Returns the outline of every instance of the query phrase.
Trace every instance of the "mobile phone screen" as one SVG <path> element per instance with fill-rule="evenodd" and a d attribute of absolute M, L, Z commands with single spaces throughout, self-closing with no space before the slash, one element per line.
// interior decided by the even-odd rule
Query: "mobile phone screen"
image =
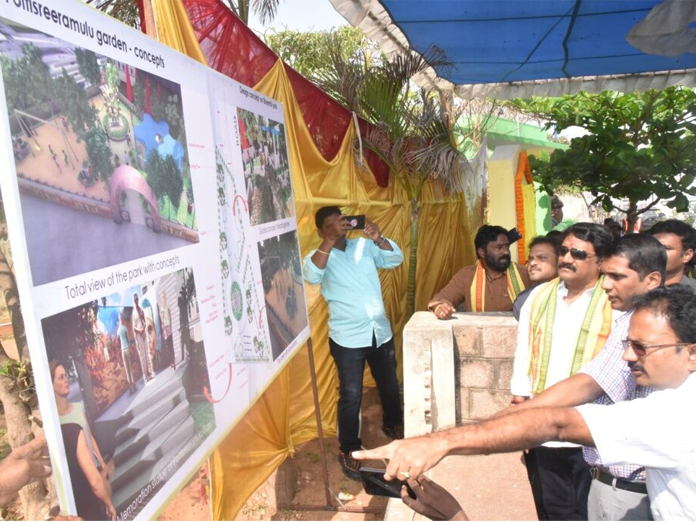
<path fill-rule="evenodd" d="M 365 215 L 353 215 L 351 216 L 343 216 L 344 219 L 348 221 L 352 229 L 361 229 L 361 230 L 365 228 Z"/>

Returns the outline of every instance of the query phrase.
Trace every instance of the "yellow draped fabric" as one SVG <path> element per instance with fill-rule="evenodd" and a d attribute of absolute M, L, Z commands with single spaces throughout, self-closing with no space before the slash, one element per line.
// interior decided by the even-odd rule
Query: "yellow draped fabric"
<path fill-rule="evenodd" d="M 337 155 L 331 162 L 325 160 L 311 138 L 283 66 L 280 60 L 254 88 L 284 104 L 288 150 L 293 181 L 300 245 L 303 256 L 320 243 L 313 221 L 315 210 L 326 205 L 338 205 L 348 214 L 365 214 L 380 226 L 382 233 L 400 245 L 406 256 L 406 262 L 396 269 L 383 271 L 380 276 L 386 309 L 392 323 L 399 362 L 401 358 L 401 334 L 407 319 L 405 315 L 411 209 L 405 194 L 391 178 L 387 189 L 378 186 L 371 172 L 357 170 L 352 150 L 357 133 L 351 124 Z M 296 355 L 216 450 L 211 459 L 213 514 L 215 520 L 233 520 L 247 499 L 288 456 L 292 456 L 295 445 L 317 437 L 308 359 L 306 347 L 302 347 Z M 468 215 L 463 194 L 449 195 L 439 183 L 430 183 L 424 189 L 420 214 L 416 309 L 424 310 L 429 299 L 446 284 L 456 271 L 474 260 Z M 328 347 L 328 310 L 316 287 L 306 286 L 307 298 L 318 382 L 323 430 L 326 436 L 336 435 L 337 375 Z M 157 18 L 159 36 L 177 33 L 161 27 L 162 18 Z M 328 447 L 331 459 L 337 448 Z M 155 5 L 171 3 L 163 0 Z"/>
<path fill-rule="evenodd" d="M 162 1 L 153 1 L 152 5 L 156 23 L 157 31 L 157 39 L 162 43 L 196 60 L 205 65 L 209 65 L 199 44 L 185 8 L 183 2 L 164 0 Z"/>

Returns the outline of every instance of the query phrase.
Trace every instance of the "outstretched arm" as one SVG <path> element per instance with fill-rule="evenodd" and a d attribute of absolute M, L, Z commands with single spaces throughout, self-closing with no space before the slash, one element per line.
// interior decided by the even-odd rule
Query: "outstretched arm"
<path fill-rule="evenodd" d="M 568 441 L 590 446 L 594 445 L 590 432 L 583 418 L 577 410 L 568 408 L 534 408 L 523 411 L 517 411 L 479 423 L 455 428 L 420 437 L 395 441 L 385 446 L 373 450 L 353 452 L 353 457 L 359 460 L 374 459 L 390 459 L 384 479 L 415 477 L 435 466 L 443 458 L 449 454 L 469 455 L 511 452 L 537 446 L 548 441 Z"/>

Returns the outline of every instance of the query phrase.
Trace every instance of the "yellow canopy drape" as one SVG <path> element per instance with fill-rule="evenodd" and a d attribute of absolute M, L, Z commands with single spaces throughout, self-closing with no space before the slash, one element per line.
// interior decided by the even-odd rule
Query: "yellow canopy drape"
<path fill-rule="evenodd" d="M 411 216 L 410 203 L 396 182 L 391 179 L 388 188 L 378 186 L 371 172 L 358 170 L 354 163 L 353 144 L 357 135 L 354 126 L 350 126 L 339 151 L 331 161 L 326 161 L 315 145 L 308 130 L 283 65 L 280 60 L 254 88 L 263 94 L 284 103 L 285 124 L 298 223 L 298 235 L 303 256 L 320 242 L 312 219 L 316 210 L 324 205 L 337 205 L 349 214 L 365 214 L 380 226 L 383 234 L 398 243 L 406 255 L 406 263 L 394 270 L 383 271 L 380 275 L 386 310 L 392 322 L 399 362 L 401 358 L 401 334 L 405 323 L 406 295 Z M 317 437 L 306 345 L 281 372 L 211 457 L 213 515 L 216 520 L 233 520 L 245 501 L 294 450 L 294 446 Z M 417 279 L 416 308 L 423 309 L 431 296 L 445 284 L 456 270 L 473 261 L 473 250 L 464 195 L 449 195 L 439 183 L 430 183 L 424 189 L 419 216 L 420 223 Z M 328 348 L 327 308 L 316 287 L 306 287 L 324 434 L 328 436 L 336 435 L 337 375 Z M 176 7 L 179 2 L 154 1 L 159 38 L 162 42 L 205 63 L 199 46 L 193 45 L 190 36 L 194 34 L 182 8 L 180 13 Z"/>

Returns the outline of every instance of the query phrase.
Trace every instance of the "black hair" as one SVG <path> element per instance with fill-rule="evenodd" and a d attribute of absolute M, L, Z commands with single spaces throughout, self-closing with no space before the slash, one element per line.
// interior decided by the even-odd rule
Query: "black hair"
<path fill-rule="evenodd" d="M 551 246 L 558 257 L 559 253 L 559 250 L 561 242 L 559 237 L 556 234 L 552 235 L 548 234 L 544 236 L 538 236 L 532 239 L 529 245 L 529 251 L 535 246 L 545 244 Z"/>
<path fill-rule="evenodd" d="M 696 343 L 696 293 L 687 287 L 675 285 L 667 287 L 663 287 L 652 290 L 636 298 L 634 305 L 635 314 L 643 309 L 649 311 L 656 316 L 664 317 L 680 342 L 687 343 Z"/>
<path fill-rule="evenodd" d="M 552 230 L 547 233 L 545 237 L 555 240 L 559 245 L 562 243 L 564 237 L 564 233 L 562 231 L 558 230 Z"/>
<path fill-rule="evenodd" d="M 500 235 L 504 235 L 507 237 L 508 232 L 504 227 L 491 225 L 483 225 L 478 230 L 474 240 L 475 249 L 476 249 L 478 258 L 478 249 L 482 248 L 485 250 L 488 244 L 497 240 Z"/>
<path fill-rule="evenodd" d="M 652 236 L 644 233 L 629 234 L 620 238 L 609 255 L 612 256 L 620 256 L 624 257 L 628 260 L 630 269 L 638 273 L 639 277 L 643 279 L 652 272 L 659 272 L 661 276 L 662 285 L 664 285 L 666 278 L 666 269 L 667 257 L 666 250 L 662 244 Z"/>
<path fill-rule="evenodd" d="M 338 214 L 339 216 L 341 213 L 341 209 L 337 206 L 326 206 L 321 208 L 316 212 L 315 217 L 315 224 L 317 229 L 321 229 L 323 225 L 326 218 L 330 216 Z"/>
<path fill-rule="evenodd" d="M 580 222 L 574 224 L 564 231 L 563 240 L 571 235 L 581 240 L 586 241 L 592 244 L 596 254 L 599 259 L 605 258 L 610 252 L 614 245 L 615 241 L 614 237 L 610 231 L 605 226 L 593 223 L 585 222 Z"/>
<path fill-rule="evenodd" d="M 682 252 L 692 248 L 696 253 L 696 230 L 689 225 L 681 221 L 674 219 L 669 219 L 654 224 L 649 230 L 649 234 L 653 235 L 658 234 L 674 234 L 681 238 L 682 245 Z"/>

